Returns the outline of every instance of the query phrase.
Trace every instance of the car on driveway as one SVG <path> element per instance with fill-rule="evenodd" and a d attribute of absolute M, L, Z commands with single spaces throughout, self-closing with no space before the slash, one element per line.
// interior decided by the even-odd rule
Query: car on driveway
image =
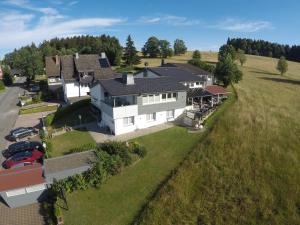
<path fill-rule="evenodd" d="M 43 152 L 44 151 L 44 147 L 43 146 L 40 142 L 34 141 L 21 141 L 10 145 L 7 149 L 8 150 L 3 151 L 3 156 L 7 158 L 11 157 L 12 156 L 17 153 L 27 151 L 31 151 L 35 149 Z"/>
<path fill-rule="evenodd" d="M 2 166 L 6 169 L 8 169 L 15 166 L 19 164 L 26 163 L 32 163 L 36 161 L 41 160 L 44 154 L 41 151 L 35 150 L 31 151 L 29 151 L 21 152 L 17 153 L 3 162 Z"/>
<path fill-rule="evenodd" d="M 15 129 L 10 132 L 10 135 L 11 139 L 16 141 L 20 140 L 20 139 L 25 137 L 32 136 L 35 134 L 35 129 L 32 127 L 21 127 L 16 129 Z"/>

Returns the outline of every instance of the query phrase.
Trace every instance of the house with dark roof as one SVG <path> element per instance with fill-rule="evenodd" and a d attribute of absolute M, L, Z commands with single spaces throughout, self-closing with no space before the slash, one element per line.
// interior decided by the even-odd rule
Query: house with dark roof
<path fill-rule="evenodd" d="M 104 52 L 100 56 L 96 54 L 82 55 L 77 53 L 74 55 L 69 55 L 49 57 L 45 57 L 46 69 L 46 73 L 48 77 L 48 83 L 49 89 L 55 92 L 59 91 L 61 87 L 63 92 L 63 97 L 66 102 L 72 102 L 72 99 L 77 99 L 86 96 L 90 94 L 90 84 L 96 80 L 115 78 L 115 74 L 111 68 L 108 60 Z"/>
<path fill-rule="evenodd" d="M 211 106 L 217 103 L 215 97 L 220 95 L 212 91 L 220 92 L 220 88 L 210 88 L 211 91 L 206 88 L 215 86 L 210 84 L 212 84 L 213 76 L 209 73 L 192 67 L 180 65 L 165 65 L 160 67 L 145 68 L 141 71 L 135 74 L 125 74 L 113 79 L 98 80 L 92 84 L 91 91 L 91 103 L 98 109 L 99 115 L 98 123 L 100 127 L 110 130 L 112 134 L 118 135 L 172 121 L 179 117 L 185 110 L 193 108 L 194 103 L 198 104 L 209 97 Z"/>

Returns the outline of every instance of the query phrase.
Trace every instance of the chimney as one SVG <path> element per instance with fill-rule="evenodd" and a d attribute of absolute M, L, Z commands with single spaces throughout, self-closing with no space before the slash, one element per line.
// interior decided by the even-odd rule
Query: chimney
<path fill-rule="evenodd" d="M 57 54 L 55 57 L 55 64 L 58 65 L 59 65 L 59 56 Z"/>
<path fill-rule="evenodd" d="M 102 59 L 106 58 L 106 53 L 105 52 L 101 52 L 101 57 Z"/>
<path fill-rule="evenodd" d="M 79 53 L 77 51 L 75 54 L 75 58 L 78 59 L 79 59 Z"/>
<path fill-rule="evenodd" d="M 134 77 L 132 73 L 124 73 L 122 76 L 122 82 L 127 85 L 134 85 Z"/>

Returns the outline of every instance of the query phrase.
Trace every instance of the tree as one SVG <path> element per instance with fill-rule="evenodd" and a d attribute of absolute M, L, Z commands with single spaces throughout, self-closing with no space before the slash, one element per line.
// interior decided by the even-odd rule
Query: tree
<path fill-rule="evenodd" d="M 193 53 L 192 58 L 195 59 L 199 59 L 200 61 L 201 57 L 201 54 L 199 50 L 195 50 Z"/>
<path fill-rule="evenodd" d="M 8 86 L 12 85 L 13 81 L 13 79 L 11 75 L 11 72 L 8 66 L 4 66 L 2 67 L 3 71 L 3 81 L 6 86 Z"/>
<path fill-rule="evenodd" d="M 215 71 L 216 78 L 220 81 L 222 81 L 225 87 L 229 85 L 231 82 L 235 82 L 236 83 L 241 80 L 243 75 L 241 71 L 238 68 L 231 57 L 232 56 L 228 54 L 226 57 L 217 63 Z"/>
<path fill-rule="evenodd" d="M 224 44 L 226 45 L 222 45 L 219 50 L 218 59 L 220 61 L 224 60 L 228 55 L 230 55 L 232 60 L 235 60 L 236 58 L 236 53 L 235 49 L 232 45 Z"/>
<path fill-rule="evenodd" d="M 152 58 L 157 58 L 160 53 L 160 43 L 159 39 L 153 36 L 149 38 L 142 49 L 143 54 L 144 56 L 148 56 Z"/>
<path fill-rule="evenodd" d="M 176 39 L 174 42 L 174 54 L 176 55 L 185 54 L 187 50 L 187 46 L 186 48 L 184 41 L 179 39 Z"/>
<path fill-rule="evenodd" d="M 281 74 L 282 75 L 288 71 L 288 64 L 284 56 L 281 56 L 279 60 L 278 61 L 277 65 L 277 69 Z"/>
<path fill-rule="evenodd" d="M 166 58 L 170 56 L 172 56 L 173 52 L 173 51 L 170 46 L 170 43 L 166 40 L 160 40 L 159 42 L 160 54 L 162 58 Z"/>
<path fill-rule="evenodd" d="M 137 51 L 134 45 L 133 39 L 132 41 L 130 34 L 127 39 L 126 46 L 124 49 L 124 51 L 123 60 L 124 60 L 126 65 L 130 66 L 135 65 L 140 63 L 140 59 L 138 55 L 137 56 Z"/>
<path fill-rule="evenodd" d="M 243 66 L 247 59 L 244 51 L 240 49 L 239 48 L 236 54 L 237 61 L 238 59 L 241 65 L 242 66 Z"/>

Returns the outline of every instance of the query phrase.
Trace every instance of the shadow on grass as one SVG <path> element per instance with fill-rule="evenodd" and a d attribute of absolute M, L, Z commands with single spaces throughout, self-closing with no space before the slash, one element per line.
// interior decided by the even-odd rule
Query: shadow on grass
<path fill-rule="evenodd" d="M 282 83 L 284 83 L 296 85 L 300 85 L 300 80 L 294 80 L 282 78 L 275 78 L 265 77 L 261 77 L 260 79 L 272 81 Z"/>
<path fill-rule="evenodd" d="M 279 76 L 281 74 L 275 73 L 264 71 L 249 71 L 249 72 L 258 74 L 271 75 Z"/>

